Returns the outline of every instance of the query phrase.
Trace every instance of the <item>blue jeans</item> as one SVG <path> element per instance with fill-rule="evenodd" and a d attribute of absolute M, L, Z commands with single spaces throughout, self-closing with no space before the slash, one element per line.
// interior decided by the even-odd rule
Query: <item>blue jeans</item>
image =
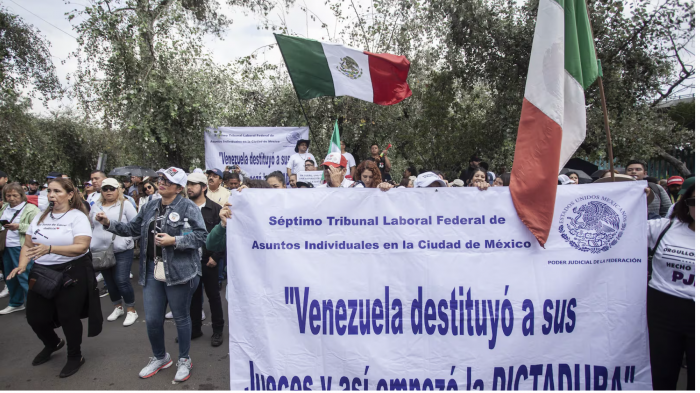
<path fill-rule="evenodd" d="M 134 291 L 129 276 L 131 269 L 134 252 L 132 248 L 121 252 L 115 253 L 116 263 L 112 268 L 101 271 L 111 300 L 114 305 L 119 305 L 123 302 L 126 307 L 134 307 L 135 300 Z"/>
<path fill-rule="evenodd" d="M 154 267 L 154 260 L 148 260 L 146 267 L 146 278 L 143 293 L 144 308 L 147 327 L 147 331 L 153 354 L 158 359 L 162 359 L 166 356 L 164 330 L 164 323 L 167 306 L 169 303 L 178 332 L 179 352 L 178 358 L 189 358 L 192 325 L 190 319 L 190 307 L 193 294 L 198 287 L 200 276 L 196 276 L 188 282 L 182 284 L 169 286 L 164 282 L 156 280 L 153 275 Z"/>
<path fill-rule="evenodd" d="M 25 272 L 17 275 L 11 280 L 6 280 L 6 284 L 10 295 L 10 300 L 9 305 L 15 307 L 23 306 L 28 290 L 28 279 L 29 273 L 34 263 L 32 259 L 29 263 Z M 3 266 L 7 276 L 14 268 L 18 267 L 21 247 L 6 247 L 3 254 Z"/>

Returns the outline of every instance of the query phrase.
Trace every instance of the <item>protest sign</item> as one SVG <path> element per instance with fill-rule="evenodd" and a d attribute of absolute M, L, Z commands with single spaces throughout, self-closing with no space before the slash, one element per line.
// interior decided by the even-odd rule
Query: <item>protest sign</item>
<path fill-rule="evenodd" d="M 233 214 L 228 226 L 230 353 L 231 389 L 238 390 L 434 390 L 623 390 L 651 389 L 646 317 L 646 211 L 643 182 L 558 187 L 554 222 L 546 249 L 542 249 L 516 215 L 508 189 L 449 188 L 376 190 L 370 189 L 342 189 L 287 193 L 270 190 L 245 190 L 230 197 Z"/>
<path fill-rule="evenodd" d="M 247 173 L 248 177 L 255 179 L 264 179 L 267 174 L 277 170 L 286 175 L 287 164 L 289 157 L 295 154 L 294 148 L 298 139 L 308 139 L 309 127 L 220 127 L 215 129 L 210 129 L 204 133 L 205 151 L 205 161 L 206 169 L 218 168 L 223 170 L 228 166 L 238 165 Z"/>
<path fill-rule="evenodd" d="M 320 185 L 323 180 L 323 171 L 302 171 L 297 173 L 297 182 L 305 182 L 312 183 L 315 187 Z"/>

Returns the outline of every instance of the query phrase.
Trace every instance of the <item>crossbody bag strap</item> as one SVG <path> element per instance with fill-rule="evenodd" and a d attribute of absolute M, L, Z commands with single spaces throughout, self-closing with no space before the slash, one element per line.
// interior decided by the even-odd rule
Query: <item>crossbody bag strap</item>
<path fill-rule="evenodd" d="M 120 222 L 121 220 L 124 207 L 124 201 L 122 201 L 121 204 L 118 218 L 117 222 Z M 116 237 L 116 233 L 114 233 L 112 238 L 111 243 L 113 243 Z"/>
<path fill-rule="evenodd" d="M 660 243 L 660 242 L 664 236 L 671 227 L 673 224 L 673 220 L 670 220 L 669 224 L 664 228 L 656 242 L 654 247 L 651 252 L 650 257 L 653 259 Z M 653 263 L 652 266 L 652 271 L 653 269 Z"/>
<path fill-rule="evenodd" d="M 14 220 L 21 212 L 26 206 L 28 202 L 25 202 L 25 204 L 21 209 L 14 213 L 14 214 L 10 220 L 9 221 L 10 224 L 12 224 Z"/>

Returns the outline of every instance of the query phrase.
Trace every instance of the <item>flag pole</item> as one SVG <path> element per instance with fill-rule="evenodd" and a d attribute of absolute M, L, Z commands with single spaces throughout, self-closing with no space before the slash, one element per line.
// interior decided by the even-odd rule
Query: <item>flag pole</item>
<path fill-rule="evenodd" d="M 595 45 L 595 37 L 593 33 L 593 29 L 591 17 L 587 2 L 585 2 L 587 14 L 589 21 L 589 26 L 591 30 L 591 36 L 594 42 L 594 51 L 596 58 L 596 63 L 598 67 L 598 84 L 600 92 L 602 109 L 604 120 L 604 125 L 606 133 L 608 154 L 610 170 L 610 175 L 614 183 L 614 179 L 615 171 L 613 162 L 614 160 L 613 154 L 611 134 L 609 125 L 609 121 L 604 90 L 602 78 L 602 66 L 597 54 L 597 49 Z"/>

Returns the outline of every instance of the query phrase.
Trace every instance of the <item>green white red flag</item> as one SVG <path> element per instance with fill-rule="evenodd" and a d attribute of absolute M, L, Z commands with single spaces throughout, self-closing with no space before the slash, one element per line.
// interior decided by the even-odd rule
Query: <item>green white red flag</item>
<path fill-rule="evenodd" d="M 304 38 L 274 34 L 288 69 L 291 79 L 299 98 L 308 99 L 324 96 L 349 96 L 382 105 L 393 105 L 412 95 L 411 89 L 406 82 L 411 63 L 404 57 L 391 54 L 377 54 L 348 47 L 338 44 L 321 42 Z"/>
<path fill-rule="evenodd" d="M 544 248 L 552 223 L 556 193 L 558 173 L 579 147 L 586 135 L 586 117 L 584 92 L 600 75 L 585 0 L 540 0 L 515 151 L 510 187 L 513 202 L 520 218 Z"/>

